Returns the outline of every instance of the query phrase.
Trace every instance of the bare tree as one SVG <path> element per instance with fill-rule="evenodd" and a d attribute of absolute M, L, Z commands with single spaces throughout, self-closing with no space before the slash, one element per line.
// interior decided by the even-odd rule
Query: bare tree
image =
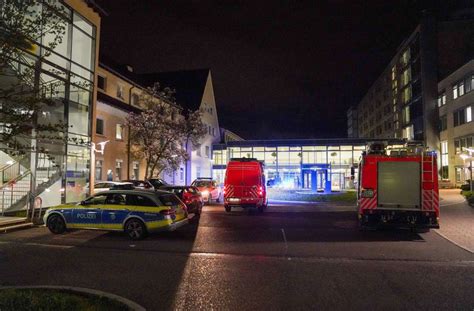
<path fill-rule="evenodd" d="M 204 126 L 201 121 L 199 112 L 194 112 L 188 111 L 184 116 L 181 114 L 182 108 L 173 101 L 172 91 L 168 89 L 161 90 L 159 83 L 155 83 L 154 87 L 146 88 L 140 97 L 140 105 L 145 109 L 140 113 L 131 113 L 126 120 L 130 130 L 130 138 L 132 143 L 131 150 L 132 155 L 136 158 L 145 160 L 146 164 L 145 178 L 149 178 L 160 175 L 163 171 L 174 171 L 179 168 L 180 164 L 188 160 L 187 145 L 190 142 L 197 143 L 205 133 Z"/>

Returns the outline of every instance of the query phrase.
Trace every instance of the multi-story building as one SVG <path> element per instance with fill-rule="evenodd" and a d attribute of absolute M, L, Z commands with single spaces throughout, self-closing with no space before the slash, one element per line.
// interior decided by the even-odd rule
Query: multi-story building
<path fill-rule="evenodd" d="M 357 109 L 354 107 L 350 107 L 347 111 L 347 137 L 350 138 L 358 138 L 358 120 Z"/>
<path fill-rule="evenodd" d="M 93 180 L 97 181 L 104 180 L 108 180 L 143 179 L 145 170 L 145 161 L 132 158 L 129 151 L 129 129 L 125 126 L 127 117 L 131 112 L 138 113 L 141 111 L 139 104 L 139 97 L 143 88 L 130 78 L 133 70 L 130 66 L 122 66 L 114 63 L 110 65 L 111 61 L 105 59 L 100 62 L 97 74 L 98 79 L 97 88 L 98 92 L 97 97 L 96 114 L 93 140 L 96 151 L 94 155 L 94 161 Z"/>
<path fill-rule="evenodd" d="M 27 142 L 32 147 L 25 150 L 22 156 L 13 155 L 5 150 L 6 146 L 0 146 L 0 169 L 4 172 L 9 172 L 9 177 L 0 184 L 1 193 L 0 214 L 26 209 L 28 198 L 34 198 L 35 207 L 47 207 L 63 203 L 80 201 L 85 198 L 90 165 L 91 121 L 95 114 L 94 108 L 96 80 L 95 75 L 97 71 L 101 15 L 104 11 L 92 1 L 65 0 L 51 3 L 45 1 L 35 6 L 35 12 L 50 11 L 57 15 L 59 23 L 63 23 L 65 31 L 59 43 L 54 49 L 50 49 L 49 42 L 54 35 L 47 32 L 33 44 L 33 50 L 25 53 L 18 61 L 23 66 L 33 66 L 43 95 L 50 98 L 54 104 L 44 108 L 37 120 L 38 124 L 66 124 L 65 131 L 57 134 L 64 139 L 49 139 L 47 135 L 36 138 L 32 136 Z M 61 6 L 59 12 L 50 8 L 52 4 Z M 0 14 L 4 14 L 1 6 Z M 7 78 L 0 75 L 0 79 Z"/>
<path fill-rule="evenodd" d="M 255 140 L 229 141 L 224 144 L 216 144 L 213 149 L 213 177 L 218 181 L 223 182 L 228 161 L 232 158 L 255 158 L 265 163 L 265 180 L 281 180 L 281 186 L 287 188 L 299 188 L 330 192 L 348 189 L 356 187 L 353 181 L 357 180 L 358 164 L 362 152 L 366 150 L 367 139 L 347 139 L 296 139 L 274 140 Z M 402 140 L 392 139 L 387 142 L 392 147 L 398 147 L 404 143 Z"/>
<path fill-rule="evenodd" d="M 471 173 L 470 168 L 473 160 L 470 153 L 464 148 L 473 148 L 474 130 L 473 114 L 474 104 L 474 59 L 465 64 L 438 83 L 438 98 L 437 103 L 439 111 L 440 138 L 441 142 L 440 155 L 441 162 L 440 171 L 441 178 L 449 182 L 450 186 L 458 186 L 471 178 Z"/>
<path fill-rule="evenodd" d="M 438 17 L 426 12 L 415 30 L 403 42 L 387 66 L 373 84 L 356 108 L 358 113 L 357 132 L 361 138 L 404 138 L 424 141 L 431 149 L 439 150 L 438 116 L 436 101 L 438 95 L 437 84 L 439 80 L 444 78 L 472 58 L 474 51 L 474 47 L 471 43 L 474 26 L 474 15 L 469 11 L 454 13 L 446 17 Z"/>
<path fill-rule="evenodd" d="M 212 145 L 220 141 L 220 131 L 215 100 L 211 73 L 210 69 L 202 69 L 200 70 L 194 70 L 154 73 L 140 75 L 144 85 L 149 86 L 158 81 L 162 87 L 169 87 L 175 90 L 176 102 L 186 110 L 196 111 L 201 110 L 201 120 L 207 129 L 207 133 L 198 146 L 188 146 L 189 159 L 186 164 L 184 171 L 180 170 L 177 180 L 175 179 L 175 183 L 182 183 L 189 184 L 195 179 L 201 177 L 212 177 Z M 184 181 L 182 179 L 184 173 Z"/>

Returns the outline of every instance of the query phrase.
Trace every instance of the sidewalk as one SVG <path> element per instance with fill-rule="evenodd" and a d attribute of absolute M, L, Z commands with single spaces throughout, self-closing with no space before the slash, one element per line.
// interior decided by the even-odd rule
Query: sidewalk
<path fill-rule="evenodd" d="M 435 231 L 447 239 L 474 254 L 474 208 L 469 206 L 466 202 L 459 189 L 443 189 L 439 191 L 441 199 L 440 204 L 440 229 L 436 230 Z"/>

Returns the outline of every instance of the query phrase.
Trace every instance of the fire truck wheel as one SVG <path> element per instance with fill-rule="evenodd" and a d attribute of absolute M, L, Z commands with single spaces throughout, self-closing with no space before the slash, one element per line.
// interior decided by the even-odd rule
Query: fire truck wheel
<path fill-rule="evenodd" d="M 231 207 L 227 205 L 225 205 L 225 211 L 228 213 L 232 212 L 231 211 Z"/>
<path fill-rule="evenodd" d="M 266 206 L 262 205 L 258 207 L 258 211 L 259 213 L 263 213 L 265 208 L 265 207 Z"/>

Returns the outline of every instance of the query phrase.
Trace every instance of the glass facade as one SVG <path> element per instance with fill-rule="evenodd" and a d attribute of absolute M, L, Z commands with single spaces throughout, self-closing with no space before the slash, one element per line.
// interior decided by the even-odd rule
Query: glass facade
<path fill-rule="evenodd" d="M 13 71 L 20 71 L 24 68 L 31 68 L 34 73 L 34 79 L 39 87 L 41 94 L 50 99 L 52 104 L 44 105 L 38 116 L 37 125 L 62 124 L 64 130 L 52 132 L 38 131 L 36 136 L 32 135 L 28 137 L 26 145 L 31 145 L 31 149 L 22 158 L 23 168 L 31 174 L 29 178 L 36 178 L 35 196 L 40 196 L 44 208 L 55 204 L 80 201 L 85 198 L 90 174 L 91 117 L 94 79 L 95 73 L 96 27 L 79 14 L 61 2 L 53 3 L 55 7 L 45 3 L 38 4 L 36 9 L 43 14 L 47 12 L 52 12 L 56 23 L 64 27 L 64 33 L 56 46 L 52 49 L 50 44 L 56 36 L 47 31 L 36 43 L 32 51 L 24 52 L 20 58 L 11 63 Z M 10 152 L 0 149 L 0 159 L 11 162 L 20 162 L 19 158 Z"/>
<path fill-rule="evenodd" d="M 366 142 L 359 142 L 343 141 L 339 144 L 310 144 L 306 143 L 296 146 L 294 141 L 289 140 L 277 145 L 272 141 L 265 142 L 259 141 L 230 142 L 230 146 L 220 145 L 214 146 L 213 155 L 213 176 L 219 183 L 224 184 L 226 163 L 232 158 L 254 158 L 264 161 L 266 180 L 277 182 L 282 188 L 309 189 L 321 191 L 335 191 L 354 188 L 357 177 L 357 164 L 362 153 L 365 149 Z"/>

